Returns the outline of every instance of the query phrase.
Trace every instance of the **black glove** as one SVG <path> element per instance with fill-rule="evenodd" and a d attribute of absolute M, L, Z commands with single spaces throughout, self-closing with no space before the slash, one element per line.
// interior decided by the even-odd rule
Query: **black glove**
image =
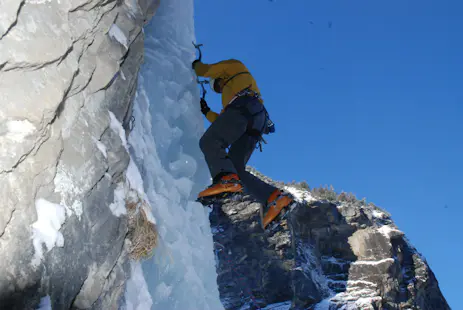
<path fill-rule="evenodd" d="M 194 70 L 196 63 L 201 62 L 199 61 L 201 60 L 197 59 L 193 61 L 192 64 L 192 69 Z"/>
<path fill-rule="evenodd" d="M 201 97 L 200 104 L 201 108 L 201 112 L 206 116 L 207 114 L 210 110 L 209 106 L 208 106 L 206 101 L 202 98 Z"/>

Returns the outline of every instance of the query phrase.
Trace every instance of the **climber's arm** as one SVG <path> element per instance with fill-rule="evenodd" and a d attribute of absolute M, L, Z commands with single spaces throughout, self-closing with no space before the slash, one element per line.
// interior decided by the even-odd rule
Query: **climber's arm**
<path fill-rule="evenodd" d="M 203 63 L 200 61 L 196 61 L 193 66 L 197 76 L 215 78 L 222 77 L 220 76 L 226 75 L 227 69 L 230 67 L 231 63 L 229 60 L 225 60 L 214 64 L 207 64 Z"/>
<path fill-rule="evenodd" d="M 211 111 L 210 111 L 205 115 L 208 120 L 212 123 L 218 118 L 219 114 L 215 112 Z"/>
<path fill-rule="evenodd" d="M 200 102 L 200 106 L 202 114 L 212 123 L 213 122 L 217 119 L 218 115 L 216 112 L 211 111 L 205 99 L 201 97 Z"/>

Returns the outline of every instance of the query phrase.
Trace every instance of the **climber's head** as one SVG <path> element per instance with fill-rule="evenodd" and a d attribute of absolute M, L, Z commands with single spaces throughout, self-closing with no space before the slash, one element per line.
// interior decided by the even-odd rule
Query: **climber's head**
<path fill-rule="evenodd" d="M 209 82 L 211 88 L 214 92 L 218 93 L 222 93 L 223 83 L 223 79 L 221 78 L 217 78 L 215 79 L 211 78 Z"/>

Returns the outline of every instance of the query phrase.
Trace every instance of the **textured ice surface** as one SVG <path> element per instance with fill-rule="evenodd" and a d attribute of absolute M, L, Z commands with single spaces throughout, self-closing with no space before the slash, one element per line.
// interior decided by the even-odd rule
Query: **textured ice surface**
<path fill-rule="evenodd" d="M 146 281 L 143 272 L 142 268 L 140 263 L 136 262 L 131 262 L 131 278 L 127 281 L 126 288 L 126 303 L 122 310 L 145 310 L 150 309 L 153 303 L 151 296 L 148 290 Z"/>
<path fill-rule="evenodd" d="M 208 185 L 209 177 L 198 143 L 204 130 L 202 116 L 199 109 L 199 93 L 191 66 L 196 53 L 192 44 L 194 40 L 193 17 L 193 4 L 191 0 L 171 0 L 162 2 L 150 25 L 145 29 L 145 62 L 141 70 L 134 110 L 135 126 L 128 139 L 128 144 L 132 159 L 137 169 L 130 164 L 127 173 L 131 186 L 144 191 L 151 206 L 159 234 L 159 244 L 152 259 L 142 264 L 144 279 L 138 274 L 132 275 L 131 284 L 126 289 L 126 309 L 148 309 L 137 293 L 136 286 L 142 287 L 145 280 L 152 299 L 152 309 L 186 310 L 190 309 L 213 310 L 223 309 L 219 298 L 212 237 L 207 209 L 194 201 L 199 191 Z M 111 116 L 113 130 L 118 128 L 116 120 Z"/>

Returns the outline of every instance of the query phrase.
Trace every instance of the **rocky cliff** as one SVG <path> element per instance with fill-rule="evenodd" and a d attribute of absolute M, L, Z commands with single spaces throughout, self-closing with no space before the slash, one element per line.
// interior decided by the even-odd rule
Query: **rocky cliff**
<path fill-rule="evenodd" d="M 389 214 L 372 204 L 357 200 L 354 196 L 343 193 L 339 195 L 328 189 L 310 191 L 307 186 L 275 184 L 285 188 L 298 198 L 299 203 L 279 225 L 263 232 L 259 220 L 259 205 L 247 196 L 237 196 L 214 205 L 210 216 L 217 260 L 218 281 L 221 299 L 226 309 L 317 309 L 321 310 L 344 309 L 425 309 L 429 310 L 450 309 L 439 288 L 437 280 L 425 260 L 394 224 Z"/>
<path fill-rule="evenodd" d="M 157 0 L 26 0 L 2 0 L 0 4 L 0 192 L 3 198 L 0 215 L 0 309 L 36 309 L 47 304 L 54 309 L 221 309 L 215 278 L 213 252 L 216 256 L 220 296 L 225 309 L 449 309 L 426 262 L 393 223 L 388 214 L 372 205 L 357 201 L 348 195 L 334 196 L 328 191 L 310 191 L 292 186 L 288 187 L 301 201 L 282 225 L 264 234 L 258 222 L 258 205 L 245 195 L 215 206 L 210 215 L 215 249 L 205 209 L 192 201 L 207 180 L 207 173 L 197 144 L 204 126 L 197 103 L 198 93 L 190 65 L 195 52 L 190 42 L 194 39 L 191 1 L 179 0 L 164 1 L 164 8 Z M 143 27 L 156 11 L 158 19 L 151 25 L 149 42 L 144 44 Z M 147 255 L 144 265 L 129 263 Z M 146 58 L 144 73 L 138 74 L 145 54 Z M 136 296 L 139 300 L 127 300 L 127 295 Z"/>
<path fill-rule="evenodd" d="M 143 26 L 154 14 L 159 3 L 151 0 L 78 0 L 62 1 L 40 0 L 7 0 L 0 3 L 0 191 L 2 198 L 0 217 L 0 309 L 32 309 L 38 305 L 41 297 L 49 295 L 53 309 L 68 309 L 72 307 L 80 309 L 116 309 L 124 288 L 123 284 L 129 269 L 128 263 L 130 226 L 125 207 L 128 196 L 138 196 L 125 175 L 130 159 L 125 138 L 130 130 L 131 108 L 136 88 L 138 72 L 143 58 Z"/>

